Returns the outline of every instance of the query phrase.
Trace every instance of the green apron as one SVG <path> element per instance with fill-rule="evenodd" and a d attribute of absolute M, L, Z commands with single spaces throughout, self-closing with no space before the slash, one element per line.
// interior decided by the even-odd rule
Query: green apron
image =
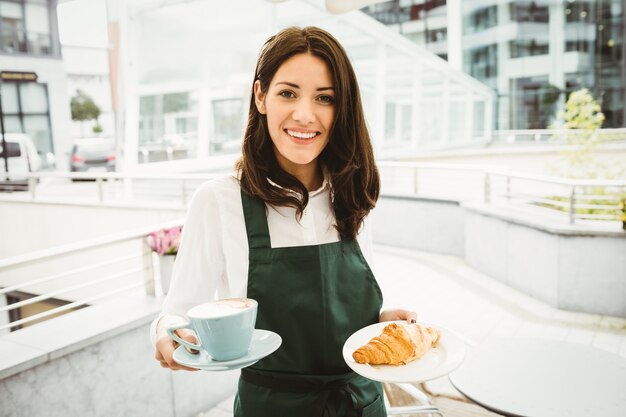
<path fill-rule="evenodd" d="M 360 328 L 378 322 L 382 301 L 381 291 L 355 240 L 343 240 L 334 243 L 299 247 L 271 248 L 265 204 L 241 192 L 249 247 L 249 264 L 247 296 L 259 301 L 256 328 L 270 330 L 279 334 L 284 342 L 277 351 L 248 368 L 242 370 L 234 407 L 234 417 L 360 417 L 387 417 L 381 384 L 353 373 L 343 360 L 342 347 L 349 336 Z"/>

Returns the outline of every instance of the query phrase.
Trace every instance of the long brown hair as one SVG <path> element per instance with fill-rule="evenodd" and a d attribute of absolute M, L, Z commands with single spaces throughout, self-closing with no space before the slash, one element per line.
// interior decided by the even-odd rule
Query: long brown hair
<path fill-rule="evenodd" d="M 328 144 L 319 156 L 319 163 L 324 167 L 331 183 L 331 198 L 339 234 L 343 238 L 352 239 L 356 237 L 364 218 L 375 205 L 379 195 L 380 183 L 378 171 L 375 164 L 371 142 L 363 112 L 359 89 L 354 71 L 344 49 L 332 35 L 318 27 L 291 27 L 283 30 L 268 39 L 261 51 L 257 64 L 254 81 L 259 80 L 262 92 L 266 93 L 273 77 L 284 61 L 297 54 L 309 53 L 325 61 L 333 75 L 336 113 Z M 241 188 L 245 193 L 257 197 L 272 206 L 290 206 L 295 208 L 297 217 L 301 217 L 309 198 L 307 189 L 296 177 L 284 171 L 276 159 L 265 116 L 259 112 L 255 103 L 253 82 L 248 119 L 242 147 L 242 157 L 237 163 Z M 299 192 L 302 197 L 289 193 L 288 189 Z M 284 188 L 272 186 L 269 180 L 279 185 Z"/>

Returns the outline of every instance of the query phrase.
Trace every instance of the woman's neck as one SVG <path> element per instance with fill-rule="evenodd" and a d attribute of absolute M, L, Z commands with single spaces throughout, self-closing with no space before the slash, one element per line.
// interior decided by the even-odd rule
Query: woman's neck
<path fill-rule="evenodd" d="M 305 187 L 309 192 L 314 191 L 318 189 L 322 186 L 323 182 L 323 175 L 321 169 L 317 166 L 315 166 L 314 169 L 306 169 L 292 170 L 288 172 L 296 177 Z"/>
<path fill-rule="evenodd" d="M 297 178 L 305 187 L 309 191 L 314 191 L 320 188 L 323 183 L 323 173 L 317 159 L 308 164 L 303 165 L 290 163 L 290 161 L 280 160 L 284 158 L 278 158 L 279 164 L 283 170 Z"/>

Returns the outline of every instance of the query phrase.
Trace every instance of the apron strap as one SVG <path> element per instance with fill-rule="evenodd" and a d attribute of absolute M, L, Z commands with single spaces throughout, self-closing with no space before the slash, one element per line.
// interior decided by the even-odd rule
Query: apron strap
<path fill-rule="evenodd" d="M 241 190 L 240 193 L 241 195 L 249 247 L 250 249 L 265 248 L 271 248 L 271 245 L 265 205 L 261 200 L 252 197 L 248 195 Z"/>

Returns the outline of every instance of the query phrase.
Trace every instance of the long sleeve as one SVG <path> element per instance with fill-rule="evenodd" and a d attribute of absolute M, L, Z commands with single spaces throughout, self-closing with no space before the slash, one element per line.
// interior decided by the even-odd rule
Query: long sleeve
<path fill-rule="evenodd" d="M 159 320 L 167 320 L 168 324 L 172 325 L 186 320 L 185 316 L 187 311 L 195 305 L 215 299 L 217 291 L 228 287 L 225 274 L 225 265 L 222 247 L 222 226 L 217 191 L 209 184 L 205 184 L 199 188 L 192 199 L 183 230 L 181 244 L 174 265 L 170 289 L 164 301 L 162 313 L 153 322 L 151 328 L 151 338 L 154 345 L 156 341 L 156 327 Z"/>

